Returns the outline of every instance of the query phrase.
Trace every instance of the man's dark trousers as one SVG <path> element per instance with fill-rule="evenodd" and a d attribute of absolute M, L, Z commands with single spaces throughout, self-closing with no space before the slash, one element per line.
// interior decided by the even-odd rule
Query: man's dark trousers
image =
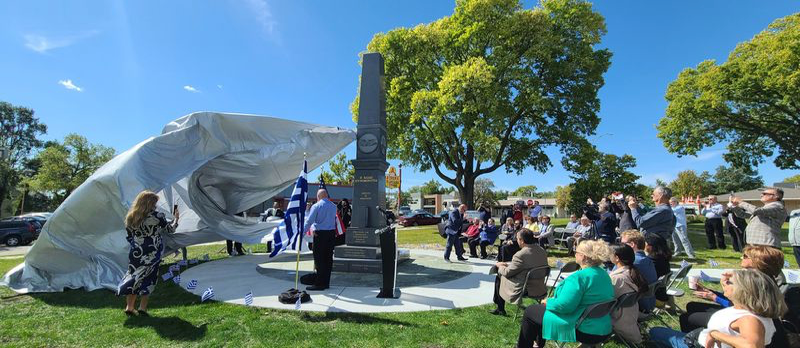
<path fill-rule="evenodd" d="M 458 235 L 450 234 L 447 235 L 446 248 L 444 258 L 449 261 L 450 257 L 451 250 L 455 245 L 455 251 L 458 258 L 462 258 L 465 251 L 464 250 L 463 244 Z"/>
<path fill-rule="evenodd" d="M 706 219 L 705 224 L 705 232 L 707 236 L 709 249 L 716 249 L 717 247 L 720 249 L 726 249 L 725 238 L 723 232 L 723 224 L 721 218 L 714 218 L 712 219 Z"/>
<path fill-rule="evenodd" d="M 316 286 L 327 288 L 330 286 L 330 282 L 335 242 L 335 230 L 319 230 L 314 232 L 316 234 L 313 239 L 313 255 L 315 264 L 317 268 L 317 275 L 315 285 Z"/>

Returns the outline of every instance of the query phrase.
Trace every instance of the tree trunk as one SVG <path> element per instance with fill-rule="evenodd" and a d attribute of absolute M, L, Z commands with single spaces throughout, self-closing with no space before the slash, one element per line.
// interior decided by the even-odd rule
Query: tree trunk
<path fill-rule="evenodd" d="M 475 178 L 471 175 L 467 175 L 465 172 L 464 179 L 464 183 L 463 187 L 459 188 L 459 192 L 461 203 L 466 204 L 468 209 L 475 209 L 474 200 L 474 186 Z"/>

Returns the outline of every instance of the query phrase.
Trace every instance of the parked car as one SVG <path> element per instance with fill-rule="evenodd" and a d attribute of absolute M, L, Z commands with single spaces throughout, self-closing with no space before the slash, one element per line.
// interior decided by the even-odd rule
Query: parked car
<path fill-rule="evenodd" d="M 42 225 L 44 225 L 48 219 L 52 216 L 53 213 L 47 212 L 35 212 L 33 213 L 29 213 L 21 215 L 19 216 L 21 217 L 32 218 L 38 221 Z"/>
<path fill-rule="evenodd" d="M 432 214 L 428 212 L 412 212 L 404 216 L 401 216 L 398 221 L 401 225 L 405 226 L 432 225 L 437 224 L 441 222 L 441 218 Z"/>
<path fill-rule="evenodd" d="M 28 244 L 37 238 L 39 234 L 39 229 L 37 229 L 35 222 L 23 220 L 5 220 L 0 222 L 0 241 L 10 247 Z"/>
<path fill-rule="evenodd" d="M 403 216 L 409 213 L 411 213 L 411 208 L 408 206 L 400 206 L 398 210 L 399 210 L 399 216 Z"/>
<path fill-rule="evenodd" d="M 440 217 L 442 222 L 446 222 L 448 220 L 451 210 L 444 210 L 439 213 L 439 217 Z"/>
<path fill-rule="evenodd" d="M 8 217 L 1 220 L 0 221 L 25 221 L 29 222 L 33 224 L 37 231 L 37 235 L 41 230 L 47 220 L 40 217 L 22 216 L 11 216 L 13 217 Z"/>

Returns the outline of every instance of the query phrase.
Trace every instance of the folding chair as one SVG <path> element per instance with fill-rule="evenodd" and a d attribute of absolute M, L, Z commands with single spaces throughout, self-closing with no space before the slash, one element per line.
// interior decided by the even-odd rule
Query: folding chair
<path fill-rule="evenodd" d="M 666 294 L 668 295 L 670 308 L 674 309 L 677 312 L 682 312 L 682 310 L 675 304 L 674 297 L 681 297 L 685 295 L 684 290 L 677 288 L 686 278 L 689 272 L 692 268 L 692 264 L 688 264 L 680 269 L 675 275 L 666 287 Z M 677 322 L 676 318 L 672 315 L 669 311 L 663 310 L 673 321 Z"/>
<path fill-rule="evenodd" d="M 526 275 L 525 281 L 523 284 L 521 295 L 516 304 L 518 309 L 514 316 L 514 320 L 516 321 L 517 317 L 521 312 L 525 310 L 527 306 L 524 305 L 524 298 L 530 298 L 534 300 L 538 303 L 547 296 L 548 292 L 546 289 L 543 294 L 532 296 L 529 295 L 527 289 L 527 284 L 530 279 L 544 279 L 545 286 L 550 274 L 550 266 L 543 266 L 541 267 L 535 268 L 528 271 Z"/>
<path fill-rule="evenodd" d="M 561 267 L 557 276 L 557 277 L 554 278 L 552 286 L 548 296 L 552 296 L 553 293 L 556 286 L 561 278 L 562 273 L 571 273 L 576 271 L 580 269 L 580 265 L 576 262 L 574 261 L 570 261 Z"/>
<path fill-rule="evenodd" d="M 554 247 L 561 249 L 567 250 L 567 239 L 577 231 L 575 229 L 559 228 L 554 229 Z"/>
<path fill-rule="evenodd" d="M 612 320 L 614 319 L 613 315 L 619 310 L 631 307 L 638 303 L 639 296 L 638 292 L 633 291 L 621 295 L 617 298 L 614 306 L 610 312 L 612 315 Z M 627 347 L 632 348 L 638 348 L 638 345 L 630 342 L 620 335 L 613 333 L 612 335 L 617 338 L 624 343 Z"/>
<path fill-rule="evenodd" d="M 668 273 L 658 278 L 656 282 L 648 285 L 648 291 L 640 296 L 640 298 L 654 297 L 657 290 L 661 288 L 666 288 L 668 282 L 673 272 L 668 272 Z M 637 322 L 645 324 L 652 319 L 655 318 L 659 319 L 664 326 L 670 327 L 670 325 L 664 321 L 662 317 L 659 314 L 660 310 L 657 306 L 652 312 L 648 313 L 641 313 Z"/>
<path fill-rule="evenodd" d="M 586 308 L 576 323 L 575 329 L 577 330 L 585 319 L 590 319 L 599 318 L 605 315 L 608 315 L 614 307 L 617 301 L 618 300 L 612 299 L 612 300 L 591 305 Z M 563 348 L 568 342 L 558 342 L 558 347 Z M 584 346 L 594 346 L 579 342 Z M 609 338 L 612 335 L 608 335 Z"/>

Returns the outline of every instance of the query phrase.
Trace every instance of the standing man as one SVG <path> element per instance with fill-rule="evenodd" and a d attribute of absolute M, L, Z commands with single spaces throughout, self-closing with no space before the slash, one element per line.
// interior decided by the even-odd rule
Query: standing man
<path fill-rule="evenodd" d="M 748 245 L 768 245 L 781 249 L 781 228 L 787 216 L 787 213 L 782 202 L 784 191 L 778 188 L 770 187 L 761 192 L 760 200 L 765 205 L 762 207 L 757 207 L 751 204 L 744 202 L 741 197 L 732 197 L 731 202 L 733 206 L 733 211 L 737 216 L 744 217 L 750 216 L 750 220 L 745 231 L 745 239 Z"/>
<path fill-rule="evenodd" d="M 674 256 L 679 255 L 681 247 L 689 258 L 695 259 L 694 251 L 688 236 L 688 228 L 685 211 L 685 207 L 680 205 L 678 199 L 675 197 L 670 197 L 670 203 L 676 220 L 675 229 L 672 236 L 672 240 L 674 245 Z"/>
<path fill-rule="evenodd" d="M 463 257 L 464 251 L 463 245 L 459 238 L 463 223 L 463 216 L 466 210 L 466 204 L 461 204 L 457 210 L 450 212 L 445 229 L 447 235 L 446 248 L 444 255 L 445 262 L 451 262 L 449 258 L 452 248 L 455 247 L 455 250 L 458 260 L 463 261 L 469 260 L 467 258 Z"/>
<path fill-rule="evenodd" d="M 735 251 L 742 252 L 745 246 L 744 234 L 747 224 L 746 220 L 740 217 L 736 216 L 732 209 L 733 206 L 731 202 L 728 202 L 726 207 L 722 214 L 722 218 L 726 219 L 725 224 L 725 228 L 731 237 L 731 244 Z"/>
<path fill-rule="evenodd" d="M 541 213 L 542 209 L 543 208 L 539 205 L 539 201 L 534 201 L 532 206 L 529 209 L 529 215 L 538 221 L 538 218 Z"/>
<path fill-rule="evenodd" d="M 661 186 L 656 186 L 651 195 L 652 200 L 657 205 L 654 209 L 642 215 L 638 204 L 634 200 L 628 203 L 631 210 L 633 220 L 642 234 L 646 237 L 650 234 L 656 234 L 666 241 L 670 240 L 676 224 L 676 219 L 669 203 L 672 193 L 669 188 Z"/>
<path fill-rule="evenodd" d="M 800 209 L 796 209 L 791 212 L 789 216 L 789 241 L 792 246 L 794 255 L 797 263 L 800 267 Z"/>
<path fill-rule="evenodd" d="M 321 189 L 317 191 L 317 202 L 311 207 L 305 223 L 303 232 L 313 226 L 313 254 L 314 260 L 317 270 L 317 274 L 314 285 L 306 288 L 307 290 L 314 291 L 329 289 L 333 258 L 333 253 L 335 241 L 335 226 L 337 207 L 328 198 L 327 190 Z"/>
<path fill-rule="evenodd" d="M 724 210 L 723 206 L 717 202 L 716 196 L 709 195 L 703 209 L 701 210 L 701 214 L 705 216 L 705 232 L 707 236 L 709 249 L 725 249 L 726 247 L 723 231 L 722 214 Z M 716 242 L 715 239 L 715 234 L 716 236 Z"/>

